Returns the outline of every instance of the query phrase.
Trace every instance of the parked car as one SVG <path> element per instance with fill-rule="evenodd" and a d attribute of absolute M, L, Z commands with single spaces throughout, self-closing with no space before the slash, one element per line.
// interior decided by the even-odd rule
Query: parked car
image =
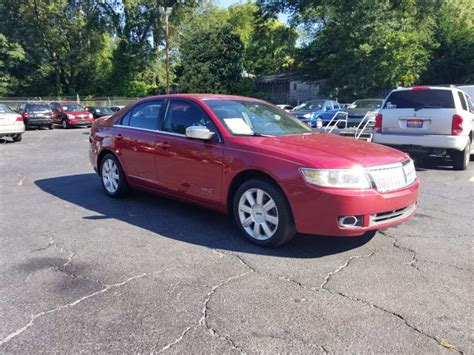
<path fill-rule="evenodd" d="M 293 110 L 293 106 L 285 104 L 279 104 L 275 106 L 277 106 L 277 107 L 286 111 L 289 112 L 292 110 Z"/>
<path fill-rule="evenodd" d="M 34 128 L 47 127 L 50 129 L 53 129 L 53 125 L 52 114 L 50 106 L 46 103 L 42 102 L 34 102 L 30 103 L 23 103 L 19 105 L 17 110 L 23 118 L 24 124 L 26 129 Z"/>
<path fill-rule="evenodd" d="M 106 116 L 111 115 L 115 112 L 108 107 L 102 106 L 88 106 L 86 109 L 92 114 L 94 119 L 95 119 Z"/>
<path fill-rule="evenodd" d="M 0 137 L 11 137 L 14 142 L 20 142 L 22 139 L 22 135 L 25 130 L 25 126 L 23 122 L 23 116 L 20 115 L 7 106 L 0 103 Z"/>
<path fill-rule="evenodd" d="M 457 170 L 463 170 L 467 169 L 472 152 L 473 126 L 474 115 L 472 104 L 468 95 L 459 89 L 452 87 L 441 87 L 419 86 L 410 88 L 401 88 L 392 91 L 385 100 L 382 108 L 376 117 L 375 127 L 376 131 L 373 138 L 374 142 L 392 146 L 410 153 L 415 156 L 425 156 L 429 155 L 448 156 L 453 160 L 453 167 Z"/>
<path fill-rule="evenodd" d="M 120 105 L 116 106 L 111 106 L 110 108 L 113 112 L 117 112 L 124 108 L 126 106 Z"/>
<path fill-rule="evenodd" d="M 413 163 L 405 153 L 375 144 L 345 138 L 330 134 L 316 133 L 289 114 L 272 105 L 256 99 L 235 96 L 190 94 L 157 96 L 146 98 L 107 118 L 96 120 L 91 128 L 89 149 L 91 163 L 98 173 L 105 193 L 112 197 L 123 196 L 129 187 L 147 190 L 232 214 L 243 235 L 252 242 L 264 246 L 276 246 L 289 241 L 297 232 L 311 234 L 339 236 L 360 236 L 367 232 L 396 225 L 409 219 L 415 212 L 419 186 Z"/>
<path fill-rule="evenodd" d="M 62 126 L 62 128 L 68 128 L 76 126 L 76 127 L 85 126 L 90 127 L 94 121 L 92 113 L 88 112 L 82 105 L 72 102 L 61 103 L 59 102 L 51 102 L 51 108 L 53 111 L 53 122 Z"/>
<path fill-rule="evenodd" d="M 384 99 L 361 99 L 355 101 L 347 107 L 348 117 L 348 125 L 358 125 L 367 114 L 368 112 L 372 113 L 374 117 L 383 104 Z"/>
<path fill-rule="evenodd" d="M 327 125 L 334 116 L 338 113 L 338 118 L 343 118 L 345 110 L 340 106 L 338 102 L 334 100 L 327 100 L 311 100 L 304 103 L 300 105 L 295 107 L 291 113 L 303 122 L 313 127 L 317 126 L 316 122 L 319 118 L 321 120 L 323 125 Z"/>

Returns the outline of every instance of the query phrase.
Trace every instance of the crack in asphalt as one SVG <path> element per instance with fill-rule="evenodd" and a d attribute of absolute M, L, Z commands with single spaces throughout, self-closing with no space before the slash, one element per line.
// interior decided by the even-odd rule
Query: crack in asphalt
<path fill-rule="evenodd" d="M 203 303 L 203 307 L 201 312 L 201 316 L 199 320 L 196 324 L 189 326 L 175 339 L 171 342 L 167 344 L 158 351 L 159 354 L 168 350 L 175 345 L 181 342 L 188 333 L 199 326 L 203 326 L 211 336 L 216 337 L 224 341 L 230 345 L 233 349 L 238 351 L 242 354 L 247 354 L 244 350 L 238 346 L 236 344 L 232 338 L 228 335 L 220 334 L 217 330 L 213 328 L 208 324 L 209 314 L 208 315 L 209 308 L 209 304 L 211 300 L 213 295 L 217 292 L 218 289 L 235 280 L 243 277 L 254 271 L 250 269 L 250 270 L 240 274 L 232 276 L 222 281 L 216 285 L 212 286 L 211 290 L 207 293 Z"/>
<path fill-rule="evenodd" d="M 121 287 L 134 280 L 149 276 L 149 273 L 143 273 L 138 275 L 130 277 L 124 281 L 118 283 L 112 284 L 108 284 L 102 289 L 82 297 L 74 301 L 54 308 L 49 310 L 36 313 L 30 316 L 30 321 L 22 327 L 9 334 L 4 338 L 0 342 L 0 347 L 6 344 L 16 337 L 18 336 L 34 325 L 34 322 L 38 319 L 44 316 L 69 308 L 73 307 L 82 302 L 88 299 L 96 296 L 106 292 L 114 288 Z"/>
<path fill-rule="evenodd" d="M 356 297 L 351 296 L 339 291 L 334 290 L 329 288 L 327 285 L 333 276 L 349 266 L 352 260 L 371 257 L 375 253 L 375 249 L 372 252 L 366 255 L 362 255 L 354 256 L 349 257 L 344 264 L 334 271 L 329 273 L 326 277 L 325 281 L 321 284 L 321 289 L 326 291 L 334 295 L 337 295 L 355 302 L 361 303 L 368 306 L 372 307 L 397 318 L 404 322 L 404 324 L 414 331 L 422 335 L 435 341 L 439 346 L 445 347 L 440 339 L 425 332 L 419 328 L 415 325 L 409 322 L 405 317 L 398 313 L 387 309 L 381 306 L 363 299 Z M 456 348 L 451 349 L 461 354 L 464 353 Z M 385 235 L 387 234 L 381 233 Z"/>

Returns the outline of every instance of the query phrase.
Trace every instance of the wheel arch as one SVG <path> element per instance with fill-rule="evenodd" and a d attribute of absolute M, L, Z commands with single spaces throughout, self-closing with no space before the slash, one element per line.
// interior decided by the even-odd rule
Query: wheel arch
<path fill-rule="evenodd" d="M 288 205 L 290 211 L 293 217 L 293 214 L 291 206 L 285 192 L 280 185 L 277 180 L 267 173 L 260 170 L 254 169 L 249 169 L 240 172 L 233 178 L 229 186 L 227 193 L 227 197 L 226 201 L 227 205 L 227 210 L 230 216 L 234 215 L 233 214 L 233 203 L 234 197 L 239 187 L 245 182 L 252 179 L 258 179 L 263 180 L 271 184 L 277 188 L 282 194 Z"/>

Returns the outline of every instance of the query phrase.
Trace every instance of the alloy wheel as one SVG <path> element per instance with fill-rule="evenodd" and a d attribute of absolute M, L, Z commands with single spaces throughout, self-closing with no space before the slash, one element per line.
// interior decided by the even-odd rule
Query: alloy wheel
<path fill-rule="evenodd" d="M 238 208 L 239 219 L 243 228 L 249 236 L 257 240 L 262 241 L 270 239 L 278 229 L 279 219 L 278 210 L 274 200 L 268 193 L 261 189 L 257 188 L 251 188 L 242 195 L 239 201 Z"/>
<path fill-rule="evenodd" d="M 117 165 L 112 159 L 108 159 L 103 162 L 102 168 L 102 178 L 105 189 L 112 194 L 116 192 L 119 186 L 120 178 L 119 171 Z"/>

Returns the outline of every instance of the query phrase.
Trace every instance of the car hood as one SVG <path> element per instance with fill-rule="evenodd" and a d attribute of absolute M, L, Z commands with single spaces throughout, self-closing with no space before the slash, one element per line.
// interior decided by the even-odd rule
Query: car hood
<path fill-rule="evenodd" d="M 371 166 L 388 164 L 400 162 L 407 159 L 406 154 L 394 149 L 376 144 L 324 133 L 314 133 L 279 137 L 247 138 L 250 140 L 259 139 L 258 145 L 270 154 L 287 160 L 291 160 L 305 166 L 317 168 L 349 168 L 355 165 L 360 165 L 366 167 Z"/>

